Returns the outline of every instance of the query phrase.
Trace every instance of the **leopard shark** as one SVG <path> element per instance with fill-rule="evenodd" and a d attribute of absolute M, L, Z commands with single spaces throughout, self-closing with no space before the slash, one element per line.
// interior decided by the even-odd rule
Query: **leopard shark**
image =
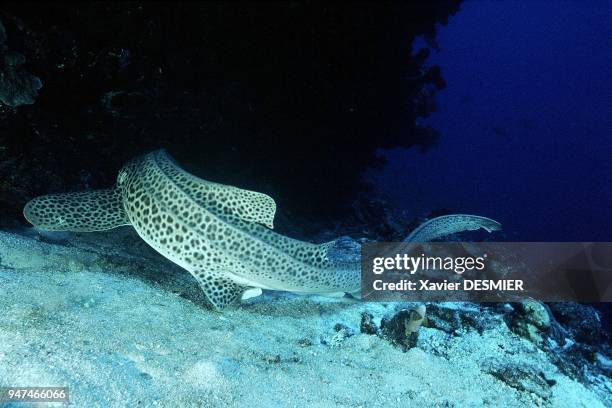
<path fill-rule="evenodd" d="M 275 201 L 268 195 L 204 180 L 182 169 L 165 150 L 157 150 L 132 159 L 119 172 L 115 186 L 109 189 L 38 196 L 27 203 L 23 212 L 26 219 L 37 228 L 43 230 L 85 232 L 102 231 L 130 224 L 145 242 L 166 258 L 185 269 L 194 276 L 212 305 L 219 310 L 242 299 L 262 294 L 262 289 L 338 297 L 347 294 L 359 297 L 361 282 L 360 261 L 341 259 L 330 255 L 336 245 L 336 241 L 318 244 L 298 240 L 279 234 L 272 229 L 276 208 Z M 490 218 L 461 214 L 433 218 L 422 225 L 407 238 L 413 242 L 424 242 L 457 232 L 482 228 L 490 232 L 500 229 L 501 225 Z"/>

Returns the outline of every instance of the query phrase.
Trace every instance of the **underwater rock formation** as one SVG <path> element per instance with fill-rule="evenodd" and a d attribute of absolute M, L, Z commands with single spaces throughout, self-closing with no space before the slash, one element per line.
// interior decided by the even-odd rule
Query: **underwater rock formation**
<path fill-rule="evenodd" d="M 546 375 L 540 371 L 534 371 L 532 367 L 524 364 L 505 364 L 502 362 L 492 362 L 488 372 L 501 381 L 511 387 L 519 391 L 526 392 L 533 394 L 545 401 L 549 399 L 552 393 L 551 388 L 556 382 L 555 380 L 547 379 Z"/>
<path fill-rule="evenodd" d="M 598 311 L 594 307 L 573 302 L 561 302 L 557 303 L 551 303 L 548 305 L 554 318 L 568 330 L 573 338 L 580 342 L 590 343 L 599 342 L 602 336 L 605 332 L 602 325 L 602 319 Z"/>
<path fill-rule="evenodd" d="M 398 346 L 404 351 L 416 346 L 418 339 L 419 330 L 425 318 L 426 308 L 424 304 L 412 309 L 402 309 L 389 318 L 383 318 L 381 321 L 381 333 L 394 344 Z"/>
<path fill-rule="evenodd" d="M 548 310 L 545 305 L 540 302 L 533 300 L 526 300 L 515 304 L 515 311 L 508 315 L 508 325 L 514 332 L 526 338 L 540 346 L 544 346 L 548 332 L 551 326 L 551 320 Z"/>
<path fill-rule="evenodd" d="M 427 326 L 433 328 L 455 335 L 459 335 L 470 330 L 476 330 L 479 334 L 494 327 L 500 323 L 501 316 L 485 312 L 487 308 L 477 304 L 465 303 L 433 303 L 428 305 Z"/>
<path fill-rule="evenodd" d="M 34 195 L 110 185 L 118 168 L 129 158 L 143 151 L 164 147 L 205 178 L 269 194 L 278 199 L 284 216 L 307 235 L 319 232 L 321 225 L 329 225 L 352 213 L 350 201 L 366 188 L 361 177 L 362 170 L 379 162 L 374 151 L 380 147 L 430 145 L 435 135 L 419 130 L 416 118 L 431 112 L 418 101 L 444 86 L 439 70 L 428 67 L 423 53 L 413 57 L 411 47 L 415 36 L 435 37 L 435 28 L 458 10 L 459 1 L 452 0 L 440 2 L 366 3 L 356 7 L 340 3 L 321 6 L 310 2 L 272 3 L 183 3 L 174 5 L 169 13 L 167 4 L 150 2 L 104 3 L 53 3 L 3 2 L 4 21 L 10 40 L 27 59 L 28 69 L 44 75 L 44 95 L 25 111 L 1 112 L 0 147 L 0 179 L 19 178 L 19 186 L 0 184 L 0 207 L 16 220 L 21 206 Z"/>
<path fill-rule="evenodd" d="M 0 20 L 0 102 L 11 107 L 16 107 L 22 105 L 34 104 L 39 89 L 43 86 L 41 80 L 37 77 L 24 70 L 21 66 L 25 63 L 25 57 L 20 53 L 10 50 L 6 44 L 7 36 L 4 26 Z"/>
<path fill-rule="evenodd" d="M 378 334 L 378 328 L 376 324 L 374 323 L 372 314 L 371 314 L 367 312 L 363 312 L 361 315 L 360 328 L 360 332 L 365 334 L 372 335 Z"/>

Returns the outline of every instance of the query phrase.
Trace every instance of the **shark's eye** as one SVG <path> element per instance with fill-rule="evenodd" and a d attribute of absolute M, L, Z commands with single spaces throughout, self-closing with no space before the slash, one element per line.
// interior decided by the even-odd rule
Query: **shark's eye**
<path fill-rule="evenodd" d="M 126 174 L 125 170 L 121 170 L 119 173 L 117 180 L 117 185 L 121 186 L 125 180 L 126 178 Z"/>

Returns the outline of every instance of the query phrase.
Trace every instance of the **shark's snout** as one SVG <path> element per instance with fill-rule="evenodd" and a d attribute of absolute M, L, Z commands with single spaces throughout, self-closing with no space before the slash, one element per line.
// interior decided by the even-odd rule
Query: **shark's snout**
<path fill-rule="evenodd" d="M 44 195 L 43 197 L 38 197 L 31 200 L 26 204 L 23 210 L 23 214 L 26 220 L 35 227 L 40 229 L 52 231 L 63 231 L 62 225 L 66 223 L 62 216 L 54 211 L 53 205 L 46 200 Z"/>
<path fill-rule="evenodd" d="M 115 189 L 105 189 L 83 192 L 44 195 L 33 199 L 26 204 L 23 210 L 24 217 L 36 228 L 49 231 L 68 231 L 81 232 L 106 230 L 130 223 L 124 212 L 119 191 Z"/>

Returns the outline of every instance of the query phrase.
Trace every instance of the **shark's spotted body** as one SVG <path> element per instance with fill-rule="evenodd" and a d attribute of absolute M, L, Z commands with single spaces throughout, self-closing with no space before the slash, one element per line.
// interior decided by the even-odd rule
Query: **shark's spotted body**
<path fill-rule="evenodd" d="M 250 287 L 317 293 L 355 291 L 359 289 L 359 265 L 336 265 L 325 257 L 325 247 L 291 239 L 276 233 L 258 222 L 271 225 L 275 209 L 272 199 L 267 196 L 200 180 L 180 170 L 162 150 L 147 155 L 126 166 L 120 173 L 118 182 L 127 215 L 141 237 L 155 249 L 193 274 L 216 305 L 226 304 Z"/>
<path fill-rule="evenodd" d="M 222 308 L 253 288 L 333 295 L 360 292 L 360 266 L 358 262 L 337 262 L 327 256 L 334 243 L 314 244 L 291 239 L 271 230 L 276 207 L 272 198 L 266 195 L 206 181 L 183 171 L 162 149 L 132 160 L 121 169 L 115 189 L 43 196 L 30 201 L 24 209 L 24 215 L 33 224 L 43 229 L 82 231 L 96 231 L 131 224 L 146 242 L 167 258 L 186 269 L 197 279 L 211 302 L 218 308 Z M 461 221 L 452 226 L 452 219 L 445 219 L 437 235 L 435 226 L 422 229 L 423 233 L 412 234 L 410 238 L 415 241 L 429 240 L 453 232 L 484 227 L 488 230 L 499 229 L 499 224 L 487 218 L 461 215 Z"/>

